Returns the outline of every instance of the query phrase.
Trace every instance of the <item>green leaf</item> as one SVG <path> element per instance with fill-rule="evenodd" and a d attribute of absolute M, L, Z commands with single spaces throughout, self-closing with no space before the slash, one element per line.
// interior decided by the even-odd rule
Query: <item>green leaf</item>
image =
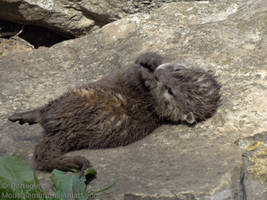
<path fill-rule="evenodd" d="M 45 200 L 52 199 L 56 200 L 56 199 L 48 196 L 41 188 L 38 181 L 37 177 L 27 163 L 21 159 L 16 157 L 12 157 L 0 157 L 0 199 L 17 200 Z"/>
<path fill-rule="evenodd" d="M 71 200 L 75 199 L 76 200 L 87 200 L 88 198 L 88 194 L 86 191 L 85 177 L 84 176 L 80 178 L 78 173 L 68 173 L 57 170 L 53 170 L 51 178 L 54 184 L 54 190 L 56 194 L 56 197 L 61 200 Z"/>
<path fill-rule="evenodd" d="M 107 186 L 100 190 L 89 193 L 86 191 L 85 176 L 91 175 L 94 176 L 96 175 L 96 170 L 91 168 L 86 169 L 83 177 L 79 178 L 79 173 L 68 173 L 57 170 L 53 170 L 51 178 L 54 184 L 55 197 L 49 196 L 40 186 L 38 179 L 36 175 L 29 166 L 26 162 L 19 158 L 15 157 L 0 157 L 0 200 L 66 200 L 84 200 L 93 199 L 96 194 L 100 193 L 109 189 L 115 185 L 117 181 Z"/>
<path fill-rule="evenodd" d="M 114 181 L 112 184 L 111 184 L 99 190 L 89 193 L 90 196 L 96 196 L 96 194 L 103 192 L 107 190 L 116 185 L 119 180 Z"/>
<path fill-rule="evenodd" d="M 87 168 L 84 172 L 85 177 L 86 176 L 88 175 L 92 176 L 96 176 L 97 173 L 95 169 L 91 168 Z"/>
<path fill-rule="evenodd" d="M 26 183 L 24 182 L 30 183 L 39 184 L 38 180 L 36 179 L 35 175 L 32 170 L 27 163 L 23 160 L 19 158 L 15 157 L 9 157 L 1 157 L 0 160 L 0 176 L 1 178 L 9 181 L 15 183 Z"/>

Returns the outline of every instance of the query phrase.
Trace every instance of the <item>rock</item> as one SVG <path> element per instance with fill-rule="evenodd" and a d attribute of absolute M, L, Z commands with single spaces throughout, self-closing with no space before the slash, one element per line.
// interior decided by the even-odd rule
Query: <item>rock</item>
<path fill-rule="evenodd" d="M 132 13 L 143 12 L 148 12 L 153 8 L 157 8 L 165 2 L 171 2 L 175 0 L 146 0 L 138 1 L 130 0 L 126 1 L 114 0 L 89 1 L 85 0 L 56 0 L 11 0 L 0 0 L 0 20 L 8 20 L 16 23 L 29 24 L 46 27 L 47 28 L 55 31 L 69 37 L 76 37 L 87 34 L 92 30 L 102 26 L 110 22 L 114 21 Z"/>
<path fill-rule="evenodd" d="M 240 151 L 236 146 L 229 144 L 226 139 L 224 144 L 220 144 L 218 141 L 208 140 L 204 137 L 197 137 L 184 138 L 179 135 L 188 131 L 188 127 L 180 127 L 163 126 L 149 136 L 142 140 L 126 147 L 117 148 L 109 150 L 104 150 L 90 151 L 86 150 L 69 153 L 72 155 L 82 154 L 87 156 L 98 171 L 97 179 L 92 182 L 90 190 L 95 191 L 118 180 L 117 184 L 112 188 L 106 192 L 97 196 L 100 199 L 115 199 L 136 200 L 163 199 L 174 200 L 179 197 L 182 199 L 208 199 L 242 199 L 242 185 L 239 184 L 242 168 L 242 161 Z"/>
<path fill-rule="evenodd" d="M 0 19 L 0 38 L 6 39 L 6 41 L 11 40 L 9 41 L 15 40 L 20 40 L 27 44 L 33 48 L 38 48 L 39 46 L 43 46 L 50 47 L 57 43 L 61 42 L 64 40 L 69 39 L 67 38 L 62 36 L 48 29 L 31 25 L 23 25 L 10 22 L 6 21 L 1 21 Z M 10 46 L 14 45 L 10 41 L 10 44 L 6 44 L 5 40 L 0 45 Z M 0 51 L 4 52 L 5 55 L 6 53 L 6 49 L 0 47 Z M 8 48 L 8 52 L 10 52 Z"/>
<path fill-rule="evenodd" d="M 14 37 L 9 39 L 1 38 L 0 39 L 0 56 L 4 56 L 9 54 L 11 53 L 25 51 L 29 51 L 33 49 L 33 46 L 29 44 L 29 43 L 22 39 L 18 37 Z"/>
<path fill-rule="evenodd" d="M 208 69 L 213 70 L 222 86 L 222 105 L 214 117 L 193 127 L 168 125 L 163 126 L 144 139 L 125 147 L 101 150 L 72 152 L 69 154 L 82 154 L 90 159 L 98 172 L 98 178 L 92 183 L 92 187 L 102 188 L 107 184 L 119 179 L 116 186 L 104 193 L 100 194 L 99 199 L 124 199 L 128 200 L 137 199 L 199 199 L 234 200 L 238 199 L 254 200 L 253 194 L 257 193 L 257 198 L 261 200 L 266 199 L 266 182 L 262 182 L 265 176 L 263 172 L 264 164 L 249 170 L 249 166 L 259 165 L 253 163 L 262 163 L 261 153 L 266 145 L 265 140 L 255 140 L 264 142 L 259 151 L 251 153 L 252 160 L 242 162 L 241 152 L 235 141 L 246 140 L 259 134 L 266 135 L 267 125 L 267 76 L 266 60 L 267 44 L 266 29 L 267 25 L 266 0 L 234 0 L 236 1 L 200 2 L 182 2 L 167 4 L 149 14 L 140 14 L 132 15 L 115 22 L 109 24 L 87 36 L 78 39 L 66 41 L 51 48 L 42 48 L 28 52 L 0 57 L 0 102 L 0 155 L 19 155 L 28 160 L 31 158 L 34 146 L 40 139 L 41 131 L 39 126 L 18 125 L 7 122 L 7 116 L 17 110 L 29 110 L 44 104 L 60 95 L 70 87 L 74 87 L 90 81 L 98 79 L 116 68 L 121 68 L 133 61 L 139 53 L 147 51 L 158 51 L 169 58 L 187 62 Z M 46 180 L 48 174 L 44 174 L 42 179 Z M 259 188 L 255 192 L 251 192 L 255 187 Z M 250 178 L 257 174 L 256 179 Z"/>
<path fill-rule="evenodd" d="M 252 136 L 238 140 L 237 143 L 242 150 L 245 167 L 244 167 L 246 174 L 244 178 L 244 183 L 246 194 L 247 199 L 252 199 L 263 200 L 267 199 L 267 186 L 266 188 L 267 180 L 267 131 Z"/>
<path fill-rule="evenodd" d="M 84 12 L 70 6 L 74 3 L 69 1 L 69 4 L 63 1 L 46 0 L 42 1 L 38 0 L 27 0 L 23 1 L 17 0 L 0 0 L 0 19 L 25 24 L 30 24 L 45 27 L 53 30 L 66 36 L 80 35 L 82 33 L 89 32 L 95 24 L 94 20 L 87 16 L 82 13 Z"/>

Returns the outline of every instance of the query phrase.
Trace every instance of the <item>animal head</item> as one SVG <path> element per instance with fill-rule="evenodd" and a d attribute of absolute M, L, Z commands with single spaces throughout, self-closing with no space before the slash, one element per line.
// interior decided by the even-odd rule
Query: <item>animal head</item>
<path fill-rule="evenodd" d="M 153 98 L 156 103 L 155 110 L 158 116 L 162 119 L 175 122 L 184 121 L 190 124 L 200 121 L 212 116 L 215 113 L 220 101 L 220 86 L 211 71 L 206 71 L 200 68 L 192 67 L 187 67 L 186 65 L 177 63 L 166 63 L 158 65 L 153 72 L 152 70 L 144 67 L 141 70 L 141 75 L 144 81 L 145 86 L 148 88 Z"/>

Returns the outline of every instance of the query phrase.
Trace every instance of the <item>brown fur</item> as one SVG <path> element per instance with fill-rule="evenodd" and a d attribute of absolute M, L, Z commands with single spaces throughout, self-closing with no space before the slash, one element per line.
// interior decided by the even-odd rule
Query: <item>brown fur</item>
<path fill-rule="evenodd" d="M 200 68 L 192 67 L 186 67 L 179 63 L 164 63 L 156 68 L 153 74 L 145 68 L 141 68 L 141 73 L 144 78 L 146 87 L 150 88 L 150 92 L 155 102 L 154 108 L 159 117 L 168 121 L 185 121 L 190 124 L 204 120 L 214 114 L 220 102 L 220 85 L 219 85 L 210 71 L 208 72 Z"/>
<path fill-rule="evenodd" d="M 85 148 L 94 149 L 115 147 L 129 144 L 146 136 L 163 123 L 167 121 L 178 122 L 182 120 L 191 123 L 210 117 L 217 109 L 219 98 L 219 85 L 211 74 L 198 68 L 190 68 L 177 71 L 171 64 L 161 65 L 163 58 L 155 53 L 146 53 L 139 56 L 136 60 L 136 62 L 124 71 L 118 71 L 94 83 L 90 83 L 84 86 L 68 92 L 46 105 L 35 110 L 23 113 L 16 113 L 8 119 L 13 122 L 18 121 L 20 124 L 27 123 L 31 124 L 40 123 L 44 130 L 43 140 L 35 147 L 34 157 L 37 169 L 50 171 L 56 168 L 62 170 L 79 169 L 83 170 L 90 166 L 89 160 L 81 156 L 71 157 L 64 156 L 63 154 L 70 151 Z"/>

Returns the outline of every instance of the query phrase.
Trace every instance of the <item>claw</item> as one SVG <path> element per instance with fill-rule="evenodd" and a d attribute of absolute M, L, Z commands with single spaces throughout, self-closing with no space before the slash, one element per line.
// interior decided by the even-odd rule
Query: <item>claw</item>
<path fill-rule="evenodd" d="M 25 121 L 21 120 L 19 120 L 19 124 L 22 124 L 20 125 L 27 123 Z"/>
<path fill-rule="evenodd" d="M 16 114 L 14 114 L 9 117 L 8 118 L 9 121 L 14 122 L 18 121 L 19 119 L 18 114 L 14 113 Z"/>
<path fill-rule="evenodd" d="M 91 165 L 89 161 L 85 161 L 87 162 L 84 162 L 79 174 L 79 178 L 81 178 L 85 175 L 87 174 L 84 174 L 86 170 L 87 169 L 91 167 Z"/>
<path fill-rule="evenodd" d="M 20 125 L 27 123 L 30 125 L 37 123 L 40 121 L 40 115 L 39 110 L 32 110 L 34 111 L 30 111 L 22 113 L 15 113 L 8 118 L 8 120 L 12 122 L 16 122 L 18 121 Z"/>
<path fill-rule="evenodd" d="M 19 124 L 23 125 L 22 124 L 26 123 L 22 118 L 21 114 L 17 113 L 14 114 L 7 119 L 12 122 L 17 122 L 18 120 Z"/>

